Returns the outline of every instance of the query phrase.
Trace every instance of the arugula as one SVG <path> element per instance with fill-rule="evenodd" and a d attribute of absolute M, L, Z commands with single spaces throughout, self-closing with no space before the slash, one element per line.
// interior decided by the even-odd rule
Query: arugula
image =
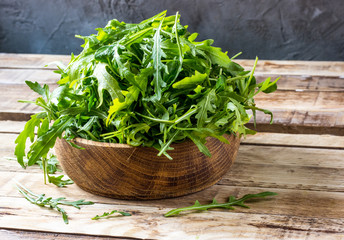
<path fill-rule="evenodd" d="M 180 214 L 181 212 L 190 211 L 205 211 L 212 208 L 223 208 L 231 210 L 235 209 L 232 207 L 234 206 L 238 206 L 246 208 L 250 207 L 246 205 L 243 203 L 247 200 L 254 198 L 262 198 L 264 197 L 277 195 L 277 193 L 271 192 L 260 192 L 262 193 L 254 194 L 247 194 L 242 197 L 243 198 L 237 199 L 234 196 L 230 196 L 228 202 L 224 203 L 218 203 L 214 198 L 212 202 L 212 203 L 203 205 L 199 203 L 200 202 L 196 200 L 195 204 L 191 206 L 180 208 L 174 209 L 168 212 L 163 216 L 168 217 Z"/>
<path fill-rule="evenodd" d="M 108 218 L 112 215 L 116 214 L 117 213 L 123 216 L 131 216 L 131 214 L 126 212 L 114 210 L 110 212 L 105 212 L 101 215 L 99 215 L 101 216 L 97 215 L 94 217 L 90 219 L 95 220 L 97 220 L 103 218 Z"/>
<path fill-rule="evenodd" d="M 54 155 L 50 155 L 47 159 L 45 163 L 46 165 L 46 170 L 48 174 L 53 174 L 57 172 L 62 172 L 62 169 L 59 168 L 59 163 L 57 157 Z M 43 162 L 42 159 L 36 162 L 43 171 L 44 169 L 44 160 Z"/>
<path fill-rule="evenodd" d="M 15 154 L 18 162 L 22 167 L 30 166 L 47 157 L 48 152 L 54 145 L 57 137 L 64 138 L 68 141 L 76 137 L 102 142 L 125 143 L 134 146 L 154 147 L 159 150 L 159 155 L 164 155 L 169 158 L 170 144 L 191 139 L 204 154 L 211 155 L 205 145 L 207 136 L 223 139 L 223 134 L 253 134 L 254 132 L 245 126 L 253 116 L 255 121 L 256 111 L 261 111 L 272 116 L 271 112 L 255 105 L 254 96 L 260 93 L 271 93 L 277 89 L 276 80 L 267 79 L 261 83 L 257 83 L 254 75 L 257 59 L 251 71 L 247 71 L 233 60 L 236 56 L 231 58 L 218 47 L 212 46 L 214 41 L 210 39 L 198 42 L 196 38 L 199 34 L 188 32 L 187 27 L 180 24 L 180 14 L 167 16 L 165 11 L 137 24 L 127 23 L 113 19 L 103 28 L 97 28 L 97 33 L 89 36 L 76 36 L 84 40 L 82 52 L 77 56 L 72 55 L 70 63 L 66 66 L 59 63 L 57 72 L 60 76 L 57 87 L 52 93 L 47 85 L 42 86 L 36 82 L 25 81 L 27 85 L 40 95 L 33 103 L 41 107 L 42 111 L 32 116 L 16 140 Z M 28 152 L 25 152 L 27 138 L 32 142 Z M 28 157 L 28 163 L 23 162 L 24 156 Z"/>
<path fill-rule="evenodd" d="M 72 201 L 68 201 L 63 197 L 58 198 L 46 197 L 45 194 L 36 194 L 24 186 L 19 183 L 16 183 L 16 187 L 18 190 L 30 203 L 43 207 L 54 209 L 61 213 L 64 221 L 67 225 L 69 222 L 67 212 L 59 205 L 72 206 L 76 208 L 79 209 L 81 205 L 90 205 L 94 204 L 93 202 L 89 201 L 82 200 Z"/>

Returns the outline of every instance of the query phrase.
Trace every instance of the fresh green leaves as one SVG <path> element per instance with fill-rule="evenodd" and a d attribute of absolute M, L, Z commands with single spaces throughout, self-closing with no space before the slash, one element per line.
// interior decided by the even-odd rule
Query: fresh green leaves
<path fill-rule="evenodd" d="M 159 155 L 164 155 L 169 158 L 170 144 L 191 139 L 204 154 L 211 156 L 205 144 L 208 136 L 224 140 L 223 134 L 245 134 L 255 132 L 245 127 L 253 115 L 255 121 L 256 111 L 261 111 L 272 116 L 271 112 L 255 105 L 254 96 L 260 93 L 271 93 L 277 89 L 276 81 L 269 79 L 257 84 L 254 74 L 257 58 L 251 71 L 246 71 L 237 63 L 218 47 L 212 46 L 213 40 L 196 41 L 198 34 L 187 32 L 187 26 L 180 25 L 180 15 L 167 16 L 165 11 L 137 24 L 129 24 L 113 19 L 103 28 L 97 28 L 97 33 L 89 36 L 77 36 L 85 41 L 82 52 L 77 56 L 73 55 L 68 66 L 59 66 L 58 72 L 61 76 L 56 89 L 51 94 L 48 86 L 26 81 L 27 85 L 34 91 L 41 95 L 34 103 L 42 108 L 42 112 L 33 116 L 17 139 L 15 153 L 20 164 L 25 167 L 24 161 L 26 142 L 28 138 L 33 142 L 27 154 L 28 165 L 32 165 L 41 159 L 46 157 L 49 150 L 53 147 L 57 137 L 62 137 L 68 140 L 78 137 L 98 141 L 153 147 L 159 150 Z"/>
<path fill-rule="evenodd" d="M 116 214 L 118 214 L 122 216 L 131 216 L 131 214 L 130 213 L 121 211 L 114 210 L 110 212 L 104 212 L 102 215 L 98 216 L 100 215 L 96 215 L 96 216 L 91 219 L 93 220 L 98 220 L 102 218 L 108 218 Z"/>
<path fill-rule="evenodd" d="M 98 81 L 98 89 L 99 101 L 99 105 L 102 105 L 103 101 L 103 90 L 107 90 L 110 95 L 112 99 L 114 99 L 118 98 L 120 102 L 124 101 L 124 98 L 121 92 L 121 90 L 118 83 L 115 78 L 110 75 L 112 74 L 109 74 L 110 69 L 107 65 L 103 63 L 99 63 L 95 68 L 93 74 L 97 79 Z"/>
<path fill-rule="evenodd" d="M 32 145 L 29 152 L 28 153 L 28 166 L 30 166 L 36 163 L 40 158 L 45 157 L 46 157 L 49 151 L 54 145 L 57 137 L 61 137 L 62 134 L 64 130 L 68 127 L 69 127 L 73 120 L 70 116 L 66 116 L 56 120 L 50 129 L 46 132 L 40 136 L 38 138 Z"/>
<path fill-rule="evenodd" d="M 15 152 L 16 157 L 17 155 L 17 161 L 24 169 L 26 166 L 23 159 L 25 155 L 26 157 L 25 151 L 27 138 L 29 138 L 31 142 L 33 142 L 35 137 L 35 128 L 39 126 L 41 122 L 40 115 L 41 114 L 34 114 L 36 115 L 32 115 L 30 120 L 26 123 L 24 129 L 19 135 L 15 141 L 16 145 Z"/>
<path fill-rule="evenodd" d="M 238 206 L 246 208 L 250 207 L 246 205 L 243 203 L 247 200 L 255 198 L 261 198 L 269 196 L 273 196 L 277 195 L 277 193 L 271 192 L 260 192 L 262 193 L 254 194 L 248 194 L 237 200 L 234 196 L 230 196 L 228 202 L 224 203 L 218 203 L 214 198 L 212 202 L 212 203 L 203 205 L 199 203 L 200 202 L 196 200 L 195 204 L 191 206 L 187 207 L 180 208 L 174 209 L 168 212 L 163 216 L 168 217 L 180 214 L 181 212 L 190 211 L 205 211 L 212 208 L 223 208 L 231 210 L 234 209 L 233 206 Z"/>
<path fill-rule="evenodd" d="M 89 201 L 82 200 L 72 201 L 68 201 L 63 197 L 58 198 L 46 197 L 45 194 L 36 194 L 24 186 L 17 182 L 16 186 L 19 192 L 31 203 L 39 206 L 57 210 L 57 211 L 61 213 L 64 221 L 67 225 L 68 223 L 68 217 L 67 212 L 60 206 L 63 205 L 68 206 L 72 206 L 78 209 L 80 209 L 81 204 L 82 205 L 90 205 L 94 204 L 93 202 Z"/>
<path fill-rule="evenodd" d="M 58 187 L 66 187 L 64 186 L 68 185 L 75 183 L 70 179 L 64 179 L 63 180 L 64 176 L 65 175 L 55 176 L 48 175 L 48 181 L 53 184 L 57 186 Z"/>
<path fill-rule="evenodd" d="M 202 74 L 200 73 L 196 70 L 194 75 L 190 76 L 191 77 L 186 77 L 183 79 L 173 84 L 172 87 L 176 89 L 183 89 L 194 88 L 198 85 L 203 83 L 206 78 L 207 80 L 207 75 L 206 73 Z"/>

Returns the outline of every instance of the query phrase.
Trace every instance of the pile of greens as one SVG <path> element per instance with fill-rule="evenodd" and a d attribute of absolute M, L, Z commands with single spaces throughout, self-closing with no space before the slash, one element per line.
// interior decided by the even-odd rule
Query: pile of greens
<path fill-rule="evenodd" d="M 273 116 L 270 111 L 256 108 L 253 97 L 260 92 L 270 93 L 276 90 L 276 81 L 271 82 L 269 78 L 258 84 L 253 74 L 257 59 L 251 71 L 246 71 L 238 64 L 228 57 L 227 52 L 222 52 L 220 48 L 212 46 L 213 40 L 196 41 L 197 33 L 189 33 L 186 26 L 180 25 L 180 15 L 166 16 L 166 11 L 157 15 L 138 24 L 129 24 L 115 20 L 109 21 L 105 28 L 97 28 L 98 33 L 87 36 L 77 36 L 85 41 L 82 52 L 77 56 L 72 55 L 70 63 L 66 67 L 59 63 L 57 71 L 61 76 L 56 89 L 51 93 L 47 85 L 42 86 L 36 82 L 26 82 L 31 89 L 41 95 L 33 103 L 41 107 L 42 111 L 32 116 L 16 140 L 15 154 L 19 163 L 24 167 L 32 165 L 46 156 L 55 143 L 57 137 L 63 137 L 73 145 L 72 139 L 79 137 L 96 141 L 116 143 L 124 143 L 134 146 L 154 147 L 159 150 L 159 155 L 170 157 L 166 151 L 171 149 L 169 144 L 191 139 L 204 155 L 211 156 L 205 145 L 206 137 L 212 136 L 226 143 L 227 141 L 223 134 L 244 134 L 253 132 L 245 127 L 251 116 L 247 113 L 251 111 L 254 118 L 257 109 Z M 28 138 L 33 142 L 27 154 L 25 154 L 25 146 Z M 23 161 L 25 155 L 29 161 Z"/>

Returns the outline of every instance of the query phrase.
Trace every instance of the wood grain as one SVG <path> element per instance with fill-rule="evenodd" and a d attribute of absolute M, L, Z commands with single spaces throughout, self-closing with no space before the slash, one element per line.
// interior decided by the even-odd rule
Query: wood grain
<path fill-rule="evenodd" d="M 38 239 L 43 240 L 47 239 L 48 240 L 54 239 L 55 240 L 68 240 L 72 239 L 93 240 L 100 240 L 119 239 L 119 238 L 115 237 L 105 236 L 98 236 L 94 235 L 78 234 L 72 233 L 68 234 L 64 233 L 58 233 L 50 232 L 26 230 L 26 231 L 22 230 L 4 229 L 0 229 L 0 239 L 12 240 L 16 240 L 20 239 L 29 240 Z M 123 240 L 134 240 L 138 238 L 125 238 L 121 237 L 120 239 Z"/>
<path fill-rule="evenodd" d="M 251 202 L 252 209 L 238 208 L 234 211 L 222 210 L 216 210 L 200 213 L 184 214 L 178 217 L 164 218 L 163 214 L 172 208 L 182 204 L 191 205 L 194 199 L 199 199 L 199 194 L 193 194 L 193 200 L 182 198 L 152 202 L 149 206 L 148 202 L 127 202 L 118 205 L 115 200 L 105 204 L 101 202 L 91 206 L 85 206 L 80 210 L 70 208 L 66 209 L 70 217 L 70 225 L 65 225 L 58 213 L 29 204 L 26 200 L 20 197 L 0 197 L 2 206 L 9 206 L 3 213 L 7 219 L 0 218 L 0 225 L 4 227 L 15 226 L 20 226 L 20 229 L 70 233 L 77 232 L 81 234 L 91 234 L 107 236 L 117 236 L 159 239 L 173 239 L 170 234 L 187 239 L 193 239 L 198 236 L 208 239 L 232 237 L 236 239 L 245 237 L 258 238 L 264 233 L 264 239 L 273 236 L 281 240 L 286 235 L 304 237 L 309 234 L 314 237 L 318 234 L 334 237 L 343 235 L 343 222 L 340 218 L 343 207 L 343 193 L 321 193 L 310 191 L 284 191 L 278 190 L 279 196 L 269 199 Z M 242 188 L 220 188 L 214 185 L 212 192 L 206 191 L 201 193 L 207 194 L 207 198 L 214 196 L 219 201 L 224 201 L 228 194 L 232 194 L 240 196 L 244 193 L 268 190 L 266 189 Z M 133 216 L 93 221 L 89 219 L 97 214 L 115 209 L 131 212 Z M 295 196 L 298 196 L 298 202 L 295 201 Z M 65 195 L 69 199 L 73 198 L 69 195 Z M 73 199 L 78 199 L 82 196 L 77 196 Z M 311 211 L 314 207 L 318 211 Z M 31 221 L 37 224 L 32 225 Z"/>
<path fill-rule="evenodd" d="M 287 90 L 310 91 L 337 91 L 341 92 L 344 91 L 344 78 L 336 76 L 315 76 L 293 75 L 274 74 L 268 73 L 257 73 L 255 75 L 257 82 L 261 82 L 270 76 L 272 80 L 279 78 L 278 85 L 278 90 Z M 18 84 L 23 83 L 27 80 L 36 81 L 42 84 L 51 84 L 55 83 L 60 79 L 60 75 L 55 73 L 50 69 L 42 70 L 44 69 L 17 69 L 13 68 L 7 69 L 8 68 L 2 69 L 0 66 L 0 84 Z"/>
<path fill-rule="evenodd" d="M 17 69 L 47 69 L 45 70 L 57 69 L 56 66 L 52 65 L 48 67 L 44 66 L 55 61 L 60 61 L 64 64 L 67 65 L 70 60 L 70 56 L 64 55 L 30 54 L 22 54 L 0 53 L 0 68 L 8 69 L 12 68 Z"/>
<path fill-rule="evenodd" d="M 343 185 L 344 165 L 343 158 L 344 150 L 308 147 L 275 146 L 247 145 L 242 145 L 239 150 L 237 158 L 232 168 L 223 178 L 219 184 L 231 186 L 272 187 L 282 189 L 311 189 L 315 191 L 327 191 L 338 192 L 343 191 Z M 0 149 L 0 157 L 3 159 L 0 163 L 0 170 L 5 176 L 7 171 L 14 172 L 23 172 L 38 173 L 37 177 L 42 181 L 43 177 L 42 172 L 39 168 L 33 168 L 31 167 L 27 170 L 22 169 L 15 161 L 4 161 L 4 157 L 12 157 L 13 155 L 15 134 L 0 134 L 0 141 L 5 142 L 5 138 L 9 143 L 3 145 Z M 272 134 L 267 134 L 267 138 L 274 143 L 274 139 L 279 140 Z M 290 140 L 293 135 L 289 135 Z M 324 137 L 324 141 L 329 138 Z M 8 181 L 10 177 L 3 181 Z M 317 137 L 311 135 L 314 139 Z M 318 136 L 320 138 L 325 136 Z"/>
<path fill-rule="evenodd" d="M 312 61 L 300 61 L 278 60 L 259 60 L 255 72 L 258 74 L 265 73 L 281 75 L 293 75 L 316 76 L 326 76 L 343 77 L 344 69 L 344 62 Z M 66 65 L 70 60 L 70 55 L 55 55 L 33 54 L 16 54 L 0 53 L 0 68 L 17 68 L 21 69 L 30 68 L 42 69 L 47 64 L 54 61 L 60 61 Z M 254 64 L 254 60 L 237 59 L 235 61 L 250 70 Z M 51 66 L 52 69 L 57 69 L 53 66 Z M 49 69 L 48 67 L 43 69 Z"/>
<path fill-rule="evenodd" d="M 239 148 L 240 139 L 233 134 L 227 137 L 230 144 L 223 143 L 214 138 L 209 138 L 206 145 L 212 155 L 210 158 L 201 153 L 196 145 L 191 141 L 171 145 L 174 150 L 168 152 L 173 159 L 171 160 L 164 156 L 159 157 L 157 149 L 144 147 L 133 147 L 125 144 L 103 143 L 78 138 L 73 140 L 73 143 L 83 148 L 82 150 L 74 148 L 64 140 L 57 139 L 55 146 L 55 152 L 62 167 L 71 179 L 81 188 L 92 193 L 104 196 L 125 199 L 143 199 L 141 200 L 168 198 L 180 196 L 200 191 L 213 185 L 221 179 L 228 171 L 235 159 Z"/>
<path fill-rule="evenodd" d="M 244 145 L 240 148 L 237 160 L 233 168 L 239 164 L 239 169 L 244 169 L 232 178 L 237 179 L 237 177 L 250 178 L 251 183 L 247 181 L 242 183 L 239 178 L 238 182 L 226 181 L 200 192 L 178 198 L 150 201 L 130 201 L 113 199 L 101 197 L 86 192 L 74 185 L 64 188 L 57 188 L 51 185 L 43 185 L 43 174 L 39 170 L 32 172 L 32 168 L 18 172 L 20 168 L 17 164 L 6 170 L 1 167 L 0 181 L 6 183 L 0 187 L 0 207 L 1 211 L 0 226 L 13 229 L 41 231 L 66 234 L 71 233 L 129 238 L 168 239 L 179 237 L 186 239 L 212 239 L 216 238 L 223 239 L 230 238 L 239 239 L 243 238 L 266 239 L 319 239 L 341 239 L 344 234 L 344 224 L 342 220 L 344 205 L 344 197 L 343 192 L 332 192 L 328 189 L 318 188 L 326 184 L 329 188 L 337 185 L 338 189 L 344 184 L 340 184 L 342 173 L 332 174 L 325 174 L 328 178 L 319 180 L 318 170 L 344 169 L 342 158 L 343 150 L 336 150 L 305 148 L 275 147 L 264 147 L 253 145 Z M 214 197 L 220 202 L 224 202 L 229 195 L 241 196 L 249 192 L 253 193 L 267 190 L 276 192 L 280 195 L 269 200 L 248 203 L 253 207 L 247 210 L 238 207 L 235 211 L 219 210 L 209 211 L 205 213 L 194 213 L 175 218 L 163 218 L 163 214 L 172 208 L 190 205 L 197 199 L 202 203 L 208 202 Z M 70 217 L 70 224 L 65 226 L 59 214 L 30 204 L 18 194 L 13 185 L 13 178 L 24 184 L 36 193 L 43 193 L 55 197 L 64 196 L 70 199 L 84 199 L 96 202 L 94 206 L 84 206 L 80 211 L 70 208 L 66 209 Z M 132 213 L 134 217 L 105 219 L 97 222 L 90 220 L 91 217 L 113 209 L 124 210 Z M 306 166 L 314 168 L 314 172 L 309 172 L 304 176 L 297 174 L 282 174 L 291 170 L 299 171 Z M 307 185 L 307 190 L 299 189 L 305 180 L 313 183 Z M 261 187 L 253 187 L 252 182 L 256 182 Z M 4 145 L 4 151 L 8 151 L 8 147 Z M 270 180 L 270 186 L 266 185 Z M 278 166 L 282 168 L 276 170 Z"/>

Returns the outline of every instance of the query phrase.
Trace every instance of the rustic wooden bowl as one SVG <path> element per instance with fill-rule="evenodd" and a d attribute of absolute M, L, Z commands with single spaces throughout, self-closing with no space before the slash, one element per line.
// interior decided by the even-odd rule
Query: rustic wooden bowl
<path fill-rule="evenodd" d="M 73 140 L 74 143 L 84 148 L 84 151 L 71 146 L 63 139 L 57 139 L 55 146 L 56 155 L 63 169 L 70 178 L 82 189 L 91 193 L 108 197 L 123 199 L 136 199 L 140 200 L 157 199 L 176 197 L 196 192 L 211 186 L 218 182 L 229 169 L 236 157 L 240 143 L 240 138 L 233 135 L 226 136 L 231 144 L 225 144 L 214 138 L 209 138 L 206 145 L 212 154 L 211 159 L 201 153 L 193 142 L 189 141 L 181 143 L 173 144 L 174 150 L 168 152 L 174 159 L 169 161 L 165 156 L 157 157 L 157 149 L 145 147 L 133 147 L 125 144 L 103 143 L 77 138 Z"/>

